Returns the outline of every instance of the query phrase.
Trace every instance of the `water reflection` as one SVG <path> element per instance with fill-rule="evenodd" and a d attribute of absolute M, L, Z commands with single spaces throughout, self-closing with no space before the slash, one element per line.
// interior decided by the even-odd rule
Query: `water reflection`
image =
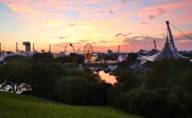
<path fill-rule="evenodd" d="M 106 73 L 102 70 L 103 71 L 99 71 L 98 74 L 101 80 L 105 81 L 105 82 L 113 85 L 118 82 L 117 81 L 117 80 L 115 76 L 108 73 Z"/>

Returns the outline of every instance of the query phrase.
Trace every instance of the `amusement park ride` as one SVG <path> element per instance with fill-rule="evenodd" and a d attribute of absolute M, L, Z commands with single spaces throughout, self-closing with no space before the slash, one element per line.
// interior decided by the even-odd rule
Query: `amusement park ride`
<path fill-rule="evenodd" d="M 92 62 L 93 53 L 94 51 L 93 46 L 89 43 L 85 45 L 84 48 L 84 55 L 87 62 Z"/>

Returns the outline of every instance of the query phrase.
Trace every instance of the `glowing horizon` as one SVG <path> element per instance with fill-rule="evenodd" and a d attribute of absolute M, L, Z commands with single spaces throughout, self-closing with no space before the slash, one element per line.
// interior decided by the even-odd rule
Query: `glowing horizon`
<path fill-rule="evenodd" d="M 39 1 L 29 0 L 0 0 L 0 41 L 2 45 L 2 49 L 8 51 L 15 51 L 15 43 L 18 42 L 20 50 L 25 49 L 22 45 L 22 41 L 30 41 L 31 43 L 35 43 L 35 49 L 39 51 L 42 50 L 48 50 L 50 43 L 52 46 L 52 52 L 58 52 L 63 51 L 65 46 L 72 42 L 76 49 L 80 48 L 81 52 L 83 47 L 86 43 L 91 43 L 93 46 L 95 51 L 104 52 L 109 49 L 116 51 L 119 45 L 122 47 L 119 49 L 123 52 L 130 51 L 136 51 L 140 49 L 153 49 L 153 40 L 157 41 L 158 50 L 159 48 L 160 50 L 165 40 L 166 31 L 165 22 L 167 19 L 172 22 L 184 32 L 192 37 L 192 16 L 190 15 L 192 11 L 192 0 L 144 0 L 140 1 L 126 0 L 53 0 L 43 0 Z M 179 50 L 192 50 L 192 40 L 187 39 L 172 28 L 175 39 L 176 45 Z M 70 52 L 73 50 L 68 46 L 68 51 Z"/>

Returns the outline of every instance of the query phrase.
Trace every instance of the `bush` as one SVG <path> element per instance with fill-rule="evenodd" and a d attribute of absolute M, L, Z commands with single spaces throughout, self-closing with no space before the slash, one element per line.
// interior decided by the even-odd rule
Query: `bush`
<path fill-rule="evenodd" d="M 28 76 L 29 82 L 32 86 L 33 89 L 31 93 L 32 93 L 32 95 L 43 97 L 49 98 L 53 98 L 53 91 L 55 86 L 55 82 L 62 77 L 66 75 L 66 71 L 65 70 L 62 66 L 63 65 L 57 64 L 32 64 L 29 69 L 30 70 Z"/>
<path fill-rule="evenodd" d="M 73 104 L 80 104 L 87 105 L 94 104 L 96 105 L 101 104 L 105 104 L 106 102 L 106 92 L 104 86 L 101 85 L 96 83 L 93 80 L 92 82 L 88 80 L 88 78 L 81 76 L 66 76 L 68 77 L 63 77 L 63 78 L 58 80 L 56 83 L 55 94 L 58 100 L 66 103 Z"/>
<path fill-rule="evenodd" d="M 37 96 L 49 98 L 53 97 L 53 91 L 52 93 L 55 83 L 55 81 L 63 76 L 67 75 L 65 70 L 61 64 L 39 64 L 29 63 L 18 61 L 12 61 L 7 64 L 3 65 L 0 65 L 0 82 L 4 81 L 5 80 L 10 84 L 14 83 L 19 83 L 24 82 L 32 86 L 32 89 L 31 94 Z M 49 91 L 49 94 L 46 92 Z"/>
<path fill-rule="evenodd" d="M 128 70 L 121 70 L 117 71 L 119 78 L 119 83 L 113 87 L 109 92 L 110 101 L 117 107 L 127 111 L 140 114 L 151 117 L 158 118 L 166 117 L 171 118 L 190 118 L 192 115 L 192 86 L 191 88 L 192 82 L 192 63 L 187 61 L 177 60 L 164 60 L 157 62 L 153 63 L 144 71 L 143 75 L 137 76 L 136 72 Z"/>
<path fill-rule="evenodd" d="M 145 115 L 152 117 L 156 117 L 161 116 L 161 117 L 165 115 L 164 109 L 162 108 L 165 108 L 165 102 L 160 93 L 159 92 L 150 90 L 142 89 L 138 88 L 140 89 L 133 89 L 128 92 L 120 93 L 117 97 L 115 101 L 117 107 L 118 106 L 120 108 L 125 110 L 129 112 Z M 162 112 L 159 112 L 160 111 Z"/>
<path fill-rule="evenodd" d="M 150 71 L 146 72 L 145 79 L 145 86 L 148 88 L 154 89 L 157 88 L 171 88 L 175 86 L 180 86 L 181 84 L 182 79 L 186 72 L 190 71 L 190 73 L 192 72 L 191 67 L 192 67 L 192 63 L 188 62 L 189 61 L 173 60 L 162 60 L 164 61 L 157 62 L 151 65 Z"/>
<path fill-rule="evenodd" d="M 91 71 L 74 69 L 69 69 L 69 67 L 65 67 L 65 65 L 58 63 L 29 63 L 17 61 L 13 61 L 9 63 L 4 65 L 0 65 L 0 82 L 7 80 L 7 82 L 13 83 L 17 83 L 24 82 L 32 86 L 32 90 L 30 94 L 35 96 L 42 97 L 54 100 L 59 100 L 67 103 L 76 104 L 87 104 L 85 105 L 93 104 L 97 105 L 106 104 L 106 90 L 104 85 L 98 83 L 96 79 L 95 75 L 93 75 Z"/>
<path fill-rule="evenodd" d="M 4 65 L 0 65 L 0 77 L 1 81 L 6 80 L 8 81 L 6 82 L 11 82 L 13 81 L 14 83 L 18 83 L 27 81 L 28 70 L 29 66 L 27 63 L 18 61 L 13 61 L 9 62 L 10 63 Z"/>

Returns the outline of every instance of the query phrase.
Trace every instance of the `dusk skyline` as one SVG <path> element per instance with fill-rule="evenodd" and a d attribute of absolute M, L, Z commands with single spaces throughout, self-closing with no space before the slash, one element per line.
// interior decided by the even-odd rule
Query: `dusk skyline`
<path fill-rule="evenodd" d="M 53 52 L 62 52 L 66 44 L 72 43 L 76 49 L 81 48 L 87 43 L 91 43 L 93 46 L 95 51 L 102 51 L 106 52 L 107 49 L 112 49 L 113 51 L 117 51 L 118 46 L 121 45 L 121 51 L 136 51 L 140 49 L 153 49 L 153 40 L 156 40 L 158 49 L 161 49 L 165 41 L 166 29 L 165 21 L 168 20 L 178 27 L 184 32 L 190 36 L 192 36 L 192 18 L 191 14 L 192 10 L 192 0 L 139 0 L 69 0 L 71 1 L 63 0 L 40 0 L 42 1 L 34 0 L 0 0 L 0 40 L 3 50 L 8 50 L 15 51 L 15 43 L 18 42 L 21 50 L 25 49 L 22 45 L 22 41 L 30 41 L 31 43 L 35 43 L 35 48 L 38 50 L 48 50 L 49 43 L 52 47 Z M 192 40 L 188 39 L 172 28 L 172 30 L 178 50 L 192 50 Z M 68 51 L 72 50 L 69 46 Z"/>

